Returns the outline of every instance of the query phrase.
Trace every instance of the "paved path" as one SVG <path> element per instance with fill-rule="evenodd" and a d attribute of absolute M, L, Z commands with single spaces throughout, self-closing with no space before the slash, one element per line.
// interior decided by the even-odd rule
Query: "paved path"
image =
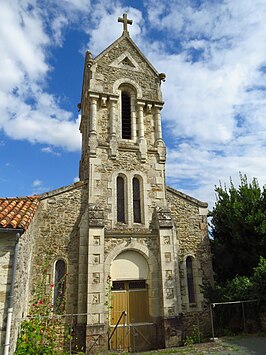
<path fill-rule="evenodd" d="M 228 344 L 228 345 L 233 347 L 233 349 L 226 352 L 224 352 L 224 354 L 229 355 L 227 354 L 252 355 L 266 355 L 266 337 L 255 336 L 249 336 L 245 337 L 237 337 L 229 339 L 224 340 L 223 343 Z M 223 351 L 219 354 L 222 355 Z"/>
<path fill-rule="evenodd" d="M 163 349 L 139 353 L 130 353 L 135 355 L 137 354 L 142 355 L 184 355 L 236 355 L 266 355 L 266 336 L 255 336 L 250 335 L 246 336 L 242 336 L 222 338 L 218 339 L 214 342 L 196 344 L 189 346 L 180 347 L 168 349 Z M 129 353 L 121 352 L 123 353 L 108 352 L 109 355 L 127 355 L 125 354 L 131 355 Z M 106 353 L 98 355 L 108 355 Z"/>
<path fill-rule="evenodd" d="M 196 344 L 189 346 L 175 348 L 169 349 L 164 349 L 147 352 L 142 353 L 142 355 L 160 355 L 158 354 L 167 355 L 206 355 L 236 355 L 234 354 L 243 355 L 266 355 L 266 336 L 236 336 L 238 337 L 223 338 L 216 340 L 218 341 L 208 343 Z"/>

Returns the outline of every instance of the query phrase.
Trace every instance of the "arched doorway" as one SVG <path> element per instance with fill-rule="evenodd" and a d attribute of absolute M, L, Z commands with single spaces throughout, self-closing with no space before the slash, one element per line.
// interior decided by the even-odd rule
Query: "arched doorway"
<path fill-rule="evenodd" d="M 111 349 L 116 350 L 136 351 L 148 349 L 155 347 L 156 337 L 156 331 L 155 326 L 152 322 L 152 318 L 150 314 L 149 295 L 149 286 L 148 282 L 150 273 L 148 264 L 145 258 L 138 252 L 131 250 L 127 250 L 118 255 L 112 262 L 110 272 L 112 281 L 110 323 L 110 333 L 112 336 L 110 342 Z"/>

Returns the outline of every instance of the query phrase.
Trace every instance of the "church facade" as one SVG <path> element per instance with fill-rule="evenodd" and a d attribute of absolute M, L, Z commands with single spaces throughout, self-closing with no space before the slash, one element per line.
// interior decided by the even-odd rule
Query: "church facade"
<path fill-rule="evenodd" d="M 80 163 L 80 182 L 38 196 L 19 199 L 0 199 L 0 245 L 6 245 L 0 255 L 0 270 L 1 340 L 4 348 L 6 341 L 8 297 L 12 277 L 11 268 L 15 245 L 18 245 L 18 251 L 11 332 L 10 351 L 14 350 L 19 321 L 27 315 L 33 291 L 40 281 L 45 265 L 47 289 L 64 276 L 65 313 L 74 315 L 77 342 L 89 352 L 107 349 L 134 351 L 162 347 L 178 346 L 193 327 L 200 324 L 202 333 L 209 331 L 209 316 L 201 288 L 204 283 L 212 282 L 212 269 L 207 227 L 207 204 L 165 185 L 166 148 L 162 138 L 161 113 L 163 106 L 161 84 L 165 77 L 164 73 L 158 73 L 132 40 L 127 27 L 131 23 L 124 14 L 119 20 L 124 26 L 122 36 L 95 58 L 87 51 L 85 60 L 81 102 L 80 106 L 81 114 L 82 153 Z M 28 219 L 21 222 L 23 205 Z M 59 296 L 51 289 L 51 298 L 55 301 Z"/>

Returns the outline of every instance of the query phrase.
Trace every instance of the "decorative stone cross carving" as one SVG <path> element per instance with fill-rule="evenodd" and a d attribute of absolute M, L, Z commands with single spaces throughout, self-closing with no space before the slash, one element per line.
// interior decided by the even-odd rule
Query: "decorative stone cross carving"
<path fill-rule="evenodd" d="M 123 15 L 123 18 L 119 17 L 118 19 L 118 23 L 119 22 L 123 23 L 123 32 L 127 32 L 128 33 L 127 25 L 130 24 L 128 25 L 132 25 L 133 21 L 128 19 L 127 20 L 127 15 L 125 12 Z"/>

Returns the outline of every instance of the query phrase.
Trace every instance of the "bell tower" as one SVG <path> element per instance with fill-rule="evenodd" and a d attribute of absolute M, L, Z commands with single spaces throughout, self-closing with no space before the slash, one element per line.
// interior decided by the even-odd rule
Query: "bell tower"
<path fill-rule="evenodd" d="M 135 175 L 140 175 L 143 195 L 153 198 L 163 206 L 165 197 L 164 185 L 165 145 L 162 139 L 161 118 L 161 111 L 163 104 L 160 83 L 165 80 L 165 74 L 159 74 L 131 39 L 127 26 L 133 24 L 124 13 L 122 18 L 118 18 L 118 22 L 123 23 L 123 33 L 117 40 L 95 58 L 87 50 L 85 62 L 81 104 L 81 110 L 82 118 L 80 128 L 82 135 L 82 155 L 80 163 L 80 180 L 89 180 L 89 203 L 100 205 L 105 209 L 109 227 L 115 227 L 117 220 L 114 209 L 115 202 L 111 199 L 117 194 L 114 182 L 114 176 L 123 176 L 127 190 L 131 190 L 129 179 L 133 179 Z M 131 226 L 135 223 L 131 215 L 131 207 L 125 202 L 126 223 Z M 151 218 L 152 211 L 145 210 L 143 214 L 142 222 L 147 228 Z M 124 191 L 124 195 L 130 200 L 129 191 Z"/>
<path fill-rule="evenodd" d="M 175 277 L 169 281 L 168 274 L 175 275 L 175 262 L 173 256 L 177 254 L 174 245 L 175 235 L 170 213 L 167 209 L 165 177 L 165 169 L 166 149 L 162 138 L 161 117 L 161 110 L 163 106 L 161 84 L 165 79 L 165 74 L 159 74 L 129 36 L 128 25 L 132 24 L 125 14 L 117 20 L 123 24 L 123 33 L 119 38 L 95 58 L 87 51 L 85 61 L 81 105 L 82 156 L 80 163 L 80 179 L 88 182 L 88 196 L 87 213 L 83 220 L 80 235 L 81 251 L 87 244 L 88 252 L 88 265 L 84 266 L 84 258 L 80 258 L 80 269 L 87 272 L 79 274 L 79 306 L 78 313 L 88 313 L 86 337 L 88 348 L 93 341 L 93 336 L 106 333 L 106 308 L 105 304 L 106 284 L 110 274 L 111 267 L 122 250 L 127 249 L 129 254 L 123 254 L 125 258 L 130 257 L 137 262 L 145 253 L 146 263 L 157 260 L 148 265 L 147 279 L 140 282 L 148 290 L 147 297 L 149 308 L 148 316 L 153 325 L 166 314 L 177 314 L 177 302 L 173 303 L 178 297 Z M 134 281 L 140 281 L 134 273 Z M 169 239 L 169 243 L 165 244 L 165 239 Z"/>

